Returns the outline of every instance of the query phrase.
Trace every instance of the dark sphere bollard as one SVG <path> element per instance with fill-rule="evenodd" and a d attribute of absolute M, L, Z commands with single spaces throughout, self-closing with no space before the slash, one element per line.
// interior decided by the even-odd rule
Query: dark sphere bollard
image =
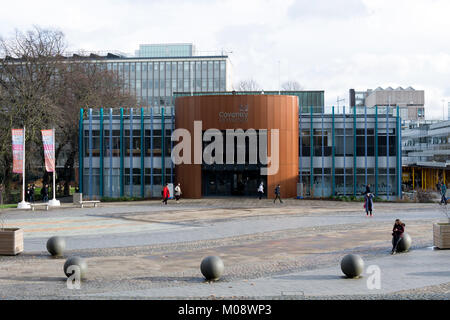
<path fill-rule="evenodd" d="M 87 265 L 86 260 L 80 257 L 71 257 L 66 260 L 66 261 L 64 265 L 64 272 L 67 277 L 70 277 L 75 271 L 71 270 L 73 271 L 69 274 L 68 269 L 70 266 L 78 266 L 80 270 L 80 279 L 85 279 L 87 274 Z"/>
<path fill-rule="evenodd" d="M 403 236 L 399 241 L 398 243 L 396 252 L 404 252 L 409 251 L 410 248 L 412 244 L 412 240 L 409 234 L 405 232 L 404 231 Z M 392 239 L 392 245 L 394 240 L 395 239 Z"/>
<path fill-rule="evenodd" d="M 205 278 L 210 281 L 214 281 L 218 280 L 221 276 L 224 270 L 224 265 L 222 260 L 217 256 L 208 256 L 202 260 L 200 267 L 202 273 Z"/>
<path fill-rule="evenodd" d="M 62 256 L 65 249 L 66 244 L 64 238 L 56 236 L 49 238 L 46 245 L 48 252 L 53 256 Z"/>
<path fill-rule="evenodd" d="M 351 254 L 347 254 L 341 261 L 341 269 L 342 271 L 347 277 L 352 278 L 359 277 L 363 271 L 364 267 L 364 262 L 362 258 L 358 255 Z"/>

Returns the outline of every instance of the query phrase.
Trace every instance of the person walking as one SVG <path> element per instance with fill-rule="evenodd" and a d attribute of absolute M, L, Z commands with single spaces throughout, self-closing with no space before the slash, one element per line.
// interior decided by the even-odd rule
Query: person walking
<path fill-rule="evenodd" d="M 31 187 L 29 183 L 26 188 L 25 196 L 25 200 L 26 202 L 30 202 L 30 191 Z"/>
<path fill-rule="evenodd" d="M 45 202 L 48 202 L 48 194 L 49 190 L 48 188 L 48 184 L 46 184 L 42 187 L 41 192 L 41 194 L 43 198 L 44 203 Z"/>
<path fill-rule="evenodd" d="M 447 200 L 446 196 L 447 188 L 446 186 L 442 181 L 440 189 L 441 199 L 441 203 L 447 204 Z"/>
<path fill-rule="evenodd" d="M 364 207 L 366 211 L 366 216 L 369 216 L 370 213 L 370 217 L 372 217 L 373 203 L 373 194 L 369 192 L 365 194 L 365 200 Z"/>
<path fill-rule="evenodd" d="M 166 205 L 167 205 L 167 200 L 168 200 L 170 196 L 170 192 L 168 186 L 168 185 L 167 183 L 163 189 L 163 198 L 162 202 Z"/>
<path fill-rule="evenodd" d="M 392 236 L 393 236 L 393 247 L 391 253 L 391 255 L 395 254 L 397 249 L 398 244 L 402 237 L 405 229 L 405 224 L 398 219 L 396 219 L 394 224 Z"/>
<path fill-rule="evenodd" d="M 261 200 L 264 194 L 264 186 L 262 181 L 259 186 L 257 191 L 258 191 L 259 200 Z"/>
<path fill-rule="evenodd" d="M 34 203 L 34 198 L 35 186 L 33 183 L 30 187 L 29 194 L 29 201 L 32 203 Z"/>
<path fill-rule="evenodd" d="M 182 193 L 181 190 L 180 183 L 178 183 L 177 186 L 176 186 L 174 191 L 175 195 L 176 202 L 177 204 L 180 198 Z"/>
<path fill-rule="evenodd" d="M 284 203 L 283 202 L 281 198 L 280 184 L 278 184 L 277 187 L 276 186 L 274 193 L 275 191 L 275 195 L 274 204 L 277 198 L 278 200 L 279 198 L 280 203 Z"/>

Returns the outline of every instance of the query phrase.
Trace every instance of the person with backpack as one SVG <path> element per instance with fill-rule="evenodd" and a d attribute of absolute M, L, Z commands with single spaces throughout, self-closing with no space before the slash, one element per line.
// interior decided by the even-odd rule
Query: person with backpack
<path fill-rule="evenodd" d="M 162 202 L 166 205 L 167 205 L 167 200 L 168 200 L 170 196 L 170 192 L 168 186 L 168 185 L 167 183 L 163 189 L 163 198 Z"/>
<path fill-rule="evenodd" d="M 395 254 L 397 249 L 398 244 L 402 237 L 405 230 L 405 224 L 398 219 L 396 219 L 394 224 L 392 236 L 393 236 L 393 247 L 391 253 L 391 255 Z"/>
<path fill-rule="evenodd" d="M 261 182 L 258 188 L 257 193 L 258 191 L 259 200 L 261 200 L 264 194 L 264 187 L 263 182 Z"/>
<path fill-rule="evenodd" d="M 277 198 L 278 200 L 279 198 L 280 203 L 284 203 L 283 202 L 281 198 L 280 184 L 278 184 L 274 191 L 275 195 L 274 204 Z"/>

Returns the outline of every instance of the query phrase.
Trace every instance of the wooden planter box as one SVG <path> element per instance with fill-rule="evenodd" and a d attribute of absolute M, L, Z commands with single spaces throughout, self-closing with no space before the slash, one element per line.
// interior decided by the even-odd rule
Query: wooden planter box
<path fill-rule="evenodd" d="M 6 228 L 4 229 L 0 229 L 0 255 L 16 255 L 22 252 L 24 248 L 23 241 L 23 230 L 16 228 Z"/>
<path fill-rule="evenodd" d="M 450 249 L 450 223 L 437 223 L 433 225 L 433 245 L 441 249 Z"/>

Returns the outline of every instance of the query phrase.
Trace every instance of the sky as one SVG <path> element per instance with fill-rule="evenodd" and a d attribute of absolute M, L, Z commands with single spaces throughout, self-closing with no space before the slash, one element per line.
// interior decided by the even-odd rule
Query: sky
<path fill-rule="evenodd" d="M 21 0 L 0 0 L 0 36 L 8 37 L 17 29 L 23 31 L 30 29 L 34 25 L 62 30 L 65 34 L 69 51 L 104 51 L 113 50 L 133 54 L 141 43 L 194 43 L 199 52 L 206 55 L 224 51 L 229 54 L 233 68 L 233 83 L 252 78 L 259 83 L 264 90 L 278 90 L 280 82 L 291 80 L 299 82 L 304 90 L 325 90 L 325 106 L 336 105 L 337 97 L 346 99 L 340 105 L 349 103 L 348 92 L 350 88 L 361 90 L 402 86 L 425 90 L 425 113 L 427 119 L 442 119 L 443 115 L 447 118 L 447 106 L 450 99 L 450 1 L 446 0 L 253 0 L 169 0 L 82 0 L 72 1 L 50 0 L 31 1 Z"/>

